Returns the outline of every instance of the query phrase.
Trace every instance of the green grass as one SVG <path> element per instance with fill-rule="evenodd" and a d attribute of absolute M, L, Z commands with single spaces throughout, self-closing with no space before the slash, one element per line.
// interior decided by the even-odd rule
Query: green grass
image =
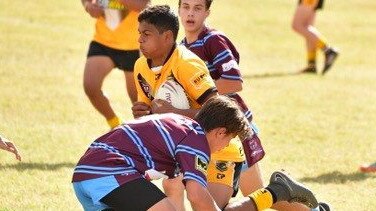
<path fill-rule="evenodd" d="M 340 48 L 341 54 L 333 69 L 325 77 L 308 75 L 292 75 L 305 64 L 304 40 L 291 30 L 290 24 L 296 1 L 275 1 L 271 0 L 257 1 L 231 0 L 233 1 L 214 1 L 208 24 L 223 31 L 233 40 L 241 55 L 241 68 L 245 78 L 243 95 L 254 113 L 267 154 L 261 163 L 266 180 L 273 170 L 283 168 L 312 189 L 320 199 L 330 202 L 336 210 L 348 210 L 367 211 L 376 208 L 375 191 L 376 174 L 360 174 L 357 169 L 360 163 L 375 161 L 376 139 L 376 86 L 374 82 L 376 78 L 376 20 L 374 14 L 376 4 L 373 0 L 326 1 L 325 9 L 317 15 L 317 26 L 332 44 Z M 10 153 L 0 151 L 0 210 L 81 210 L 75 197 L 70 183 L 73 167 L 93 139 L 108 130 L 106 123 L 90 104 L 82 89 L 82 77 L 87 47 L 93 32 L 93 21 L 84 12 L 79 1 L 28 1 L 0 1 L 0 133 L 14 141 L 22 153 L 23 161 L 19 164 Z M 118 112 L 125 118 L 131 119 L 130 104 L 126 96 L 122 74 L 115 70 L 106 81 L 105 88 Z M 176 9 L 176 1 L 167 1 Z M 164 2 L 159 0 L 152 3 Z"/>

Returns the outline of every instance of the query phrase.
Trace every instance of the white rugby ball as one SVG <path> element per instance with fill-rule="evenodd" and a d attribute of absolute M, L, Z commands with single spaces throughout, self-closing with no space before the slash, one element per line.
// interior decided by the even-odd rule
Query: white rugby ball
<path fill-rule="evenodd" d="M 160 99 L 164 100 L 168 102 L 174 107 L 180 109 L 189 109 L 190 107 L 189 101 L 187 96 L 182 86 L 175 81 L 173 80 L 168 80 L 162 84 L 157 91 L 155 95 L 155 99 Z"/>

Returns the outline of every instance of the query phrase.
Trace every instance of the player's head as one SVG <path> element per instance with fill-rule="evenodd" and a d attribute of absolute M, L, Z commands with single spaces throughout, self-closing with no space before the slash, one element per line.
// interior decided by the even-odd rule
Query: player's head
<path fill-rule="evenodd" d="M 139 24 L 139 29 L 140 36 L 139 38 L 140 48 L 143 54 L 148 58 L 153 58 L 153 56 L 157 55 L 164 51 L 169 51 L 172 45 L 175 45 L 179 29 L 179 23 L 177 15 L 172 11 L 168 5 L 155 5 L 147 8 L 140 13 L 138 18 Z"/>
<path fill-rule="evenodd" d="M 179 16 L 181 20 L 181 22 L 186 32 L 192 33 L 196 32 L 200 32 L 203 27 L 205 24 L 204 22 L 209 15 L 210 13 L 210 9 L 209 11 L 212 1 L 213 0 L 179 0 Z"/>
<path fill-rule="evenodd" d="M 196 120 L 206 132 L 208 141 L 211 146 L 212 151 L 217 151 L 228 145 L 229 141 L 234 137 L 238 135 L 242 139 L 250 135 L 251 132 L 248 121 L 245 116 L 236 102 L 225 96 L 217 96 L 209 99 L 203 106 L 200 110 L 195 117 Z"/>
<path fill-rule="evenodd" d="M 195 0 L 180 0 L 178 1 L 179 5 L 179 9 L 181 6 L 183 1 L 184 3 L 189 2 L 201 2 L 205 3 L 205 9 L 208 10 L 209 10 L 213 1 L 214 0 L 197 0 L 199 1 Z"/>

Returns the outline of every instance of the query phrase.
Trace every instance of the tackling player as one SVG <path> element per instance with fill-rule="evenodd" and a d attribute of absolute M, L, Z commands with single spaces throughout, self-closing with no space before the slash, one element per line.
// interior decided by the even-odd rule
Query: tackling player
<path fill-rule="evenodd" d="M 202 108 L 194 120 L 184 116 L 172 113 L 159 115 L 152 115 L 131 121 L 116 128 L 112 131 L 100 137 L 93 142 L 79 161 L 74 170 L 73 179 L 73 185 L 75 193 L 85 211 L 103 210 L 168 211 L 176 210 L 172 203 L 167 199 L 165 194 L 149 180 L 164 177 L 175 177 L 176 172 L 181 172 L 188 197 L 193 209 L 199 211 L 220 210 L 207 189 L 206 174 L 211 152 L 217 151 L 228 145 L 231 139 L 235 136 L 246 137 L 250 131 L 247 120 L 235 102 L 226 97 L 222 96 L 210 99 Z M 317 206 L 317 201 L 312 192 L 293 180 L 282 172 L 274 172 L 271 177 L 269 186 L 229 204 L 224 210 L 248 210 L 253 211 L 267 209 L 275 202 L 283 200 L 295 200 L 311 206 Z M 158 6 L 153 8 L 162 12 L 168 7 Z"/>

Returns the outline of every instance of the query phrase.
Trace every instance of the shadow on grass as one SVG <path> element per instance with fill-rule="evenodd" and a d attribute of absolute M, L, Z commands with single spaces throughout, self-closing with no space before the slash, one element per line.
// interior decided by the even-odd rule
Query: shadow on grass
<path fill-rule="evenodd" d="M 310 74 L 299 72 L 277 72 L 275 73 L 267 73 L 261 74 L 247 75 L 243 75 L 243 78 L 246 79 L 269 78 L 285 77 L 287 76 L 304 75 L 302 74 L 308 75 L 312 75 L 314 74 Z"/>
<path fill-rule="evenodd" d="M 50 171 L 57 170 L 63 168 L 75 168 L 73 167 L 77 164 L 75 163 L 64 162 L 62 163 L 32 163 L 20 162 L 16 164 L 5 164 L 7 165 L 0 164 L 0 170 L 7 169 L 14 169 L 18 171 L 33 170 L 46 170 Z"/>
<path fill-rule="evenodd" d="M 340 184 L 349 182 L 353 182 L 360 181 L 370 178 L 376 178 L 376 174 L 367 174 L 359 172 L 347 173 L 349 174 L 342 173 L 338 171 L 334 171 L 332 172 L 320 175 L 316 177 L 305 177 L 300 179 L 301 182 L 311 182 L 323 184 L 333 183 Z"/>

